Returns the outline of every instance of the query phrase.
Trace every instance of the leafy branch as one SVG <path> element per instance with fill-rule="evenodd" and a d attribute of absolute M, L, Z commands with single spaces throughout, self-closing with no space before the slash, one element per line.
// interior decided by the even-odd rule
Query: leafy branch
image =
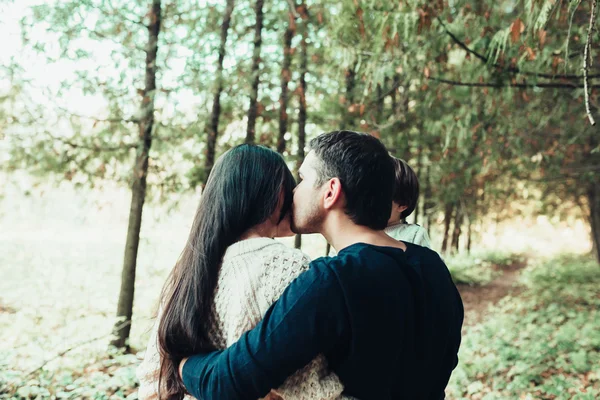
<path fill-rule="evenodd" d="M 468 53 L 474 56 L 487 65 L 491 65 L 503 72 L 549 79 L 579 80 L 584 77 L 580 75 L 564 74 L 551 74 L 532 71 L 525 71 L 513 66 L 508 67 L 501 65 L 497 62 L 491 63 L 489 58 L 482 54 L 470 48 L 454 34 L 449 30 L 438 15 L 437 19 L 447 34 L 456 44 Z M 594 75 L 590 75 L 589 78 L 600 78 L 600 74 L 596 74 Z"/>

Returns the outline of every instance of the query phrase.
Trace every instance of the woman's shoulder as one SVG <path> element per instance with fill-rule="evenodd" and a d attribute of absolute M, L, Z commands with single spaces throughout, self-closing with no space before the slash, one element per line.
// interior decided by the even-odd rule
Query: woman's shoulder
<path fill-rule="evenodd" d="M 311 261 L 308 255 L 307 255 L 299 249 L 292 248 L 279 241 L 274 239 L 272 245 L 265 249 L 265 254 L 267 257 L 271 257 L 277 260 L 284 262 L 287 260 L 292 261 L 302 261 L 308 263 Z"/>

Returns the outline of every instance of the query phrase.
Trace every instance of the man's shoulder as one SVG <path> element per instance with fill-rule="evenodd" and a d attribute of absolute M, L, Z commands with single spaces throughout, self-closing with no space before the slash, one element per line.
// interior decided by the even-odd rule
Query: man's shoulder
<path fill-rule="evenodd" d="M 409 242 L 405 242 L 407 248 L 407 252 L 406 250 L 407 255 L 418 255 L 423 258 L 428 260 L 432 260 L 432 261 L 444 263 L 440 255 L 436 251 L 431 249 L 432 248 L 427 247 L 417 244 Z"/>

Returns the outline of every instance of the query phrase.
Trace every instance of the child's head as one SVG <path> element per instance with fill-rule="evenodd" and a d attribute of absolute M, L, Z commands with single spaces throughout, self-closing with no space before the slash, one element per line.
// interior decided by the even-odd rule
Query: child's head
<path fill-rule="evenodd" d="M 393 197 L 392 210 L 388 225 L 403 221 L 413 212 L 416 206 L 419 195 L 419 185 L 417 176 L 412 168 L 403 160 L 393 157 L 395 168 L 395 177 Z"/>

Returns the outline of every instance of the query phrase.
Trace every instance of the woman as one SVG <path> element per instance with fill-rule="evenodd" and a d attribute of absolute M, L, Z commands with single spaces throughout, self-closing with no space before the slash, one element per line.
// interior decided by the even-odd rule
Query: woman
<path fill-rule="evenodd" d="M 163 290 L 158 322 L 155 326 L 143 361 L 138 370 L 140 399 L 182 399 L 186 392 L 178 373 L 178 365 L 182 359 L 193 354 L 227 347 L 238 339 L 241 334 L 255 326 L 292 280 L 308 268 L 309 259 L 300 251 L 289 248 L 271 238 L 290 235 L 290 214 L 295 183 L 292 175 L 280 154 L 261 146 L 241 145 L 226 152 L 215 164 L 200 201 L 187 243 Z M 286 380 L 283 386 L 271 392 L 270 396 L 288 399 L 332 399 L 340 397 L 343 387 L 336 375 L 327 371 L 325 357 L 319 356 L 308 365 Z"/>

